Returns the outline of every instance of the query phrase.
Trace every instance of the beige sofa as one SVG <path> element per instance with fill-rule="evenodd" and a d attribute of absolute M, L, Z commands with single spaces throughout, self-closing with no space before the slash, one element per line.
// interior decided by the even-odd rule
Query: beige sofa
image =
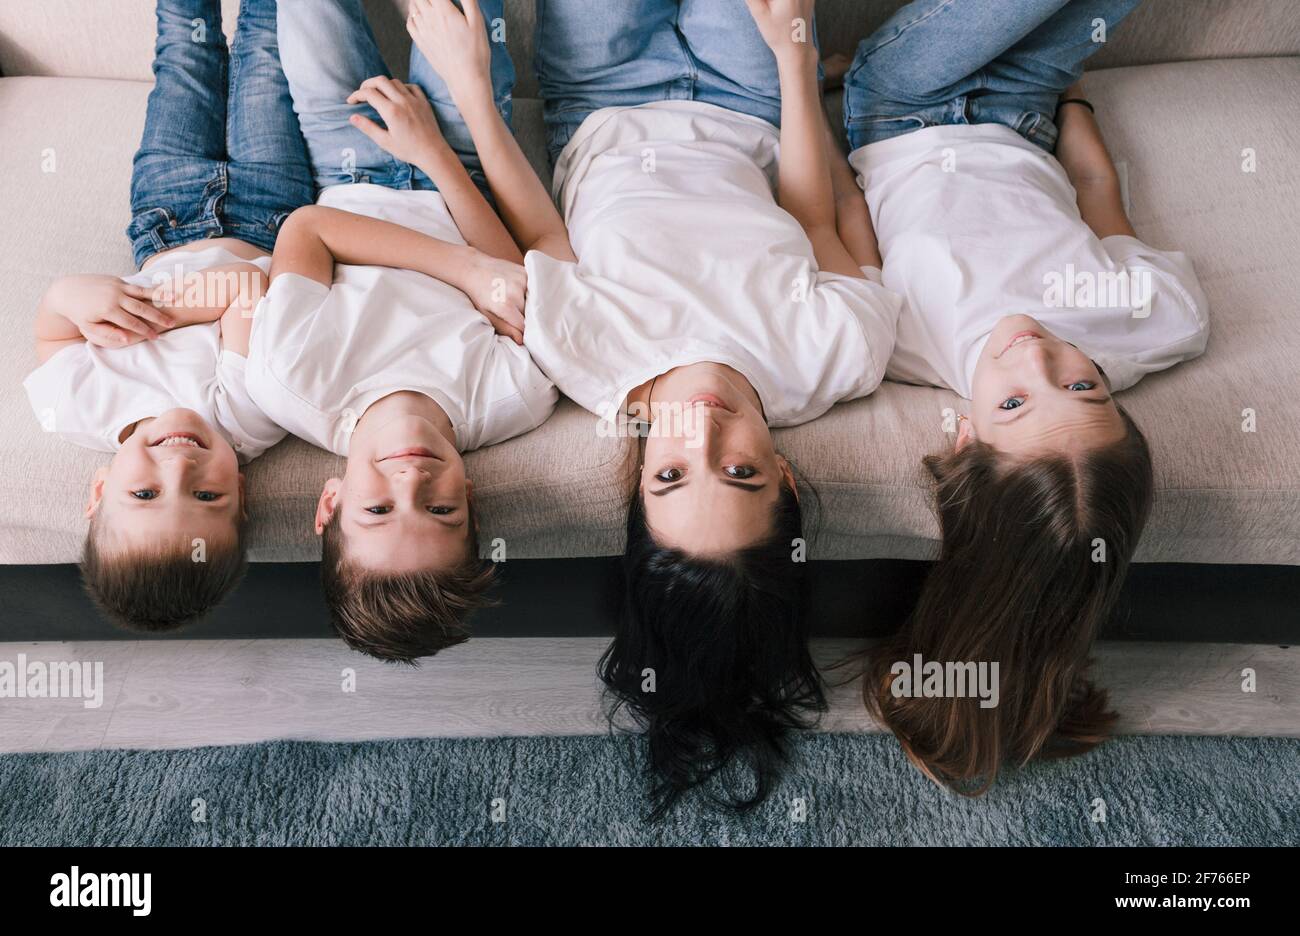
<path fill-rule="evenodd" d="M 1086 82 L 1114 155 L 1126 175 L 1133 223 L 1144 240 L 1191 255 L 1212 306 L 1213 334 L 1205 357 L 1144 381 L 1123 398 L 1153 443 L 1159 497 L 1138 558 L 1147 561 L 1300 565 L 1300 57 L 1300 4 L 1292 0 L 1148 0 L 1096 58 Z M 0 350 L 0 480 L 0 564 L 75 562 L 84 530 L 81 513 L 91 473 L 104 458 L 41 432 L 20 383 L 34 363 L 29 324 L 40 293 L 54 276 L 76 272 L 128 272 L 133 268 L 125 236 L 130 169 L 150 90 L 154 0 L 2 0 L 0 18 L 0 309 L 6 335 Z M 950 392 L 887 383 L 868 399 L 841 406 L 811 424 L 780 432 L 779 444 L 820 493 L 822 507 L 815 558 L 932 558 L 938 536 L 920 458 L 946 445 L 945 411 L 964 407 Z M 469 455 L 486 540 L 503 536 L 511 558 L 599 556 L 620 552 L 630 443 L 599 437 L 594 418 L 566 401 L 547 424 L 522 438 Z M 304 561 L 319 557 L 310 519 L 323 480 L 341 469 L 338 458 L 290 438 L 247 470 L 253 513 L 249 547 L 254 561 Z M 532 0 L 507 0 L 508 37 L 519 71 L 515 110 L 518 135 L 539 167 L 544 167 L 541 109 L 530 65 Z M 818 25 L 825 51 L 845 51 L 900 4 L 891 0 L 821 0 Z M 403 73 L 408 45 L 402 27 L 404 0 L 369 0 L 373 24 L 395 73 Z M 234 24 L 237 1 L 225 0 L 226 28 Z M 1253 410 L 1257 431 L 1243 431 L 1246 410 Z M 1242 171 L 1252 153 L 1256 171 Z"/>

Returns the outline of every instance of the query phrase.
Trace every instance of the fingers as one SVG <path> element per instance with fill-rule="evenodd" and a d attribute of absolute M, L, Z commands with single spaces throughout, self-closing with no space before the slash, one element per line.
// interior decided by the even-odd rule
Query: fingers
<path fill-rule="evenodd" d="M 420 4 L 422 14 L 430 16 L 437 15 L 445 18 L 450 16 L 461 17 L 465 15 L 449 0 L 421 0 Z"/>
<path fill-rule="evenodd" d="M 90 344 L 100 347 L 112 348 L 129 346 L 144 340 L 141 336 L 127 332 L 113 325 L 105 323 L 93 323 L 83 328 L 83 335 Z"/>
<path fill-rule="evenodd" d="M 122 283 L 121 288 L 122 293 L 131 298 L 147 302 L 153 302 L 156 296 L 170 296 L 170 290 L 163 286 L 144 286 L 127 283 Z"/>
<path fill-rule="evenodd" d="M 354 97 L 364 90 L 376 90 L 391 101 L 400 102 L 405 95 L 405 85 L 387 76 L 380 75 L 364 80 L 357 92 L 354 92 Z M 354 103 L 349 97 L 349 103 Z"/>
<path fill-rule="evenodd" d="M 150 286 L 141 286 L 123 283 L 121 289 L 122 296 L 147 303 L 151 307 L 159 310 L 176 304 L 176 298 L 169 280 L 163 279 Z"/>
<path fill-rule="evenodd" d="M 385 94 L 374 88 L 355 91 L 346 102 L 350 104 L 369 104 L 387 124 L 394 115 L 396 106 L 394 101 Z"/>
<path fill-rule="evenodd" d="M 127 296 L 120 301 L 120 308 L 129 315 L 137 319 L 141 319 L 163 330 L 171 328 L 174 323 L 171 317 L 155 306 L 150 302 L 146 302 Z"/>
<path fill-rule="evenodd" d="M 481 28 L 483 21 L 482 11 L 479 7 L 477 0 L 461 0 L 461 6 L 466 22 L 473 27 Z"/>
<path fill-rule="evenodd" d="M 522 327 L 518 327 L 498 316 L 492 313 L 484 313 L 493 327 L 496 333 L 508 337 L 518 345 L 523 345 L 524 343 Z"/>
<path fill-rule="evenodd" d="M 156 334 L 153 328 L 145 321 L 120 309 L 110 309 L 104 313 L 102 320 L 116 326 L 125 331 L 138 335 L 143 338 L 150 338 Z"/>
<path fill-rule="evenodd" d="M 387 152 L 390 147 L 390 133 L 368 118 L 360 114 L 353 114 L 350 119 L 350 123 Z"/>

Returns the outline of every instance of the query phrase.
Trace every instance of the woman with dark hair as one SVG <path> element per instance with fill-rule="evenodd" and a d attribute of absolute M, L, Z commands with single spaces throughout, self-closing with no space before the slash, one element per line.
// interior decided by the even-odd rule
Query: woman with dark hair
<path fill-rule="evenodd" d="M 769 428 L 804 422 L 878 387 L 892 346 L 899 299 L 879 285 L 879 259 L 866 229 L 843 241 L 836 227 L 834 171 L 853 182 L 846 160 L 831 149 L 820 101 L 811 0 L 750 0 L 748 14 L 740 0 L 551 0 L 538 6 L 537 62 L 562 217 L 490 103 L 486 47 L 475 0 L 413 0 L 409 28 L 417 44 L 446 81 L 471 133 L 503 218 L 526 254 L 529 288 L 524 339 L 535 360 L 565 394 L 618 427 L 648 422 L 629 512 L 624 614 L 600 670 L 615 703 L 648 734 L 656 811 L 732 762 L 752 768 L 745 790 L 716 796 L 739 807 L 755 805 L 769 789 L 788 727 L 806 724 L 824 702 L 806 643 L 801 505 L 793 471 L 774 446 Z"/>
<path fill-rule="evenodd" d="M 1027 0 L 1016 5 L 915 0 L 862 42 L 845 80 L 845 122 L 883 260 L 883 282 L 905 296 L 889 378 L 953 389 L 971 402 L 970 415 L 961 417 L 954 450 L 925 460 L 935 479 L 943 548 L 916 609 L 901 632 L 874 650 L 864 686 L 865 704 L 899 737 L 910 757 L 932 779 L 967 792 L 983 792 L 1004 764 L 1086 751 L 1104 738 L 1116 717 L 1086 675 L 1092 642 L 1113 609 L 1149 510 L 1153 487 L 1150 452 L 1140 430 L 1112 397 L 1144 376 L 1202 353 L 1208 334 L 1207 303 L 1186 255 L 1153 249 L 1137 239 L 1124 209 L 1119 178 L 1078 82 L 1086 60 L 1139 0 Z M 1000 667 L 996 705 L 940 685 L 918 692 L 917 660 L 927 672 L 974 663 Z"/>

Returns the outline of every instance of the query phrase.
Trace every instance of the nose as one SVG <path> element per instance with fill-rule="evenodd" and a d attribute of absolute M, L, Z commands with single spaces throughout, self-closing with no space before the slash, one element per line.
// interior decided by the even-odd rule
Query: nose
<path fill-rule="evenodd" d="M 1047 341 L 1034 341 L 1025 349 L 1023 364 L 1036 376 L 1050 383 L 1055 380 L 1055 356 L 1052 349 Z"/>
<path fill-rule="evenodd" d="M 188 450 L 179 448 L 160 457 L 158 463 L 161 470 L 172 475 L 182 477 L 191 469 L 198 465 L 198 458 Z"/>
<path fill-rule="evenodd" d="M 418 466 L 414 465 L 408 465 L 401 468 L 392 475 L 393 480 L 405 484 L 418 484 L 431 477 L 430 473 Z"/>
<path fill-rule="evenodd" d="M 706 457 L 711 457 L 716 447 L 721 444 L 723 431 L 722 410 L 712 407 L 698 405 L 691 408 L 687 425 L 689 432 L 687 439 L 687 447 L 703 453 Z"/>

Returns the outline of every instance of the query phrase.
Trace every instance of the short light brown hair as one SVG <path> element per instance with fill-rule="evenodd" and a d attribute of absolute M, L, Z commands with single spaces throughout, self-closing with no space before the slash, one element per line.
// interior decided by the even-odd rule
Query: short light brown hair
<path fill-rule="evenodd" d="M 109 535 L 102 521 L 92 519 L 84 545 L 80 568 L 84 588 L 101 611 L 117 625 L 129 630 L 154 633 L 173 631 L 208 614 L 234 589 L 246 570 L 247 562 L 238 526 L 229 541 L 207 544 L 204 562 L 195 561 L 187 544 L 161 545 L 143 549 L 110 549 L 106 541 Z"/>
<path fill-rule="evenodd" d="M 480 560 L 472 506 L 470 507 L 468 544 L 462 561 L 452 569 L 419 571 L 388 574 L 358 566 L 346 558 L 346 540 L 340 524 L 332 519 L 323 528 L 321 574 L 324 597 L 334 630 L 353 649 L 385 661 L 411 663 L 469 639 L 467 620 L 474 610 L 493 604 L 487 593 L 494 580 L 494 566 Z"/>

